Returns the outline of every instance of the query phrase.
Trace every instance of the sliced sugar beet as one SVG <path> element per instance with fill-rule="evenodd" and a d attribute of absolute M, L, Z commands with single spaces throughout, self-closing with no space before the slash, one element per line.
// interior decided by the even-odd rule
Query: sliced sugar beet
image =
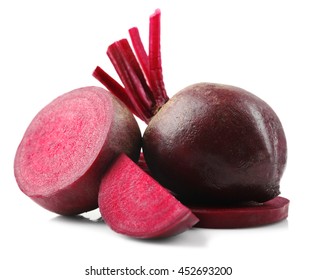
<path fill-rule="evenodd" d="M 191 211 L 199 218 L 199 222 L 194 227 L 207 228 L 240 228 L 261 226 L 278 222 L 287 218 L 289 206 L 289 200 L 280 196 L 279 196 L 261 204 L 235 207 L 190 207 Z"/>
<path fill-rule="evenodd" d="M 140 238 L 159 238 L 166 237 L 178 234 L 190 228 L 199 221 L 188 208 L 183 205 L 172 195 L 128 157 L 123 153 L 115 161 L 105 175 L 101 183 L 99 195 L 99 208 L 103 219 L 114 231 L 131 237 Z"/>
<path fill-rule="evenodd" d="M 14 165 L 15 176 L 19 187 L 26 195 L 48 210 L 64 215 L 73 215 L 92 210 L 98 207 L 98 192 L 101 179 L 109 164 L 122 152 L 128 154 L 133 160 L 137 161 L 139 156 L 141 143 L 141 134 L 137 122 L 126 106 L 106 90 L 98 87 L 83 87 L 61 95 L 46 106 L 37 114 L 28 127 L 17 150 Z"/>

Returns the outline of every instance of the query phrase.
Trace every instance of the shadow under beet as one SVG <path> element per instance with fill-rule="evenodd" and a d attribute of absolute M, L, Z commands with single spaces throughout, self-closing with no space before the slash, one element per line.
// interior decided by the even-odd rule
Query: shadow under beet
<path fill-rule="evenodd" d="M 104 224 L 104 222 L 98 209 L 95 210 L 80 214 L 81 215 L 69 216 L 64 216 L 60 215 L 53 218 L 52 221 L 69 223 L 76 224 Z"/>

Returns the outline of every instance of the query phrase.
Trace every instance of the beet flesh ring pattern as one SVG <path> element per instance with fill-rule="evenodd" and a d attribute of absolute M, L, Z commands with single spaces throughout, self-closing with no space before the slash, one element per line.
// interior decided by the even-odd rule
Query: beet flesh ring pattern
<path fill-rule="evenodd" d="M 286 165 L 287 153 L 286 138 L 279 118 L 268 104 L 256 96 L 240 88 L 225 85 L 208 83 L 199 83 L 183 89 L 168 101 L 152 119 L 144 132 L 143 147 L 145 159 L 154 178 L 164 186 L 171 190 L 178 199 L 185 204 L 193 205 L 228 204 L 250 201 L 262 202 L 270 200 L 279 195 L 279 183 Z"/>
<path fill-rule="evenodd" d="M 133 160 L 137 161 L 140 152 L 141 140 L 141 134 L 136 120 L 126 107 L 119 100 L 104 89 L 97 87 L 83 87 L 61 95 L 46 106 L 37 114 L 28 127 L 17 150 L 14 165 L 15 176 L 19 187 L 26 195 L 45 208 L 56 213 L 66 215 L 72 215 L 95 209 L 98 205 L 98 192 L 101 179 L 107 168 L 117 155 L 123 152 L 129 155 Z"/>

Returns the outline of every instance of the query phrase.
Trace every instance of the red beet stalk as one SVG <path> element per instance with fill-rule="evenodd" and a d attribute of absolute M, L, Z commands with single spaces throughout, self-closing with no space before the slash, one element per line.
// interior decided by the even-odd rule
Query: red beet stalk
<path fill-rule="evenodd" d="M 129 32 L 135 53 L 135 55 L 127 39 L 122 39 L 113 43 L 108 47 L 107 54 L 120 78 L 123 85 L 123 87 L 98 66 L 93 72 L 93 76 L 101 82 L 110 92 L 116 96 L 137 116 L 142 120 L 147 123 L 168 100 L 164 84 L 162 70 L 160 40 L 160 18 L 161 14 L 158 8 L 150 18 L 149 29 L 149 52 L 148 56 L 142 43 L 138 29 L 135 27 L 130 29 Z"/>

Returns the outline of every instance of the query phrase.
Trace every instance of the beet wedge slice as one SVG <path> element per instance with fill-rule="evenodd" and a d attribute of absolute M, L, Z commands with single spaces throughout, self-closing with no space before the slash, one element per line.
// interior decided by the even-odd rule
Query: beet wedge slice
<path fill-rule="evenodd" d="M 17 150 L 14 165 L 14 172 L 19 188 L 29 197 L 43 207 L 53 212 L 64 215 L 73 215 L 92 210 L 98 208 L 98 193 L 101 180 L 108 166 L 121 153 L 125 153 L 135 160 L 139 157 L 141 142 L 141 135 L 139 127 L 134 117 L 126 107 L 114 96 L 104 89 L 99 87 L 84 87 L 73 90 L 58 97 L 42 109 L 34 118 L 26 130 Z"/>
<path fill-rule="evenodd" d="M 199 221 L 193 213 L 185 206 L 181 204 L 178 200 L 129 158 L 125 154 L 121 154 L 113 164 L 103 178 L 101 183 L 99 195 L 99 208 L 103 219 L 115 232 L 126 235 L 131 237 L 147 239 L 167 237 L 181 233 L 190 228 Z"/>
<path fill-rule="evenodd" d="M 194 227 L 207 228 L 240 228 L 261 226 L 278 222 L 287 218 L 289 206 L 289 200 L 280 196 L 259 205 L 244 206 L 236 207 L 190 207 L 191 211 L 199 218 L 199 222 Z"/>

